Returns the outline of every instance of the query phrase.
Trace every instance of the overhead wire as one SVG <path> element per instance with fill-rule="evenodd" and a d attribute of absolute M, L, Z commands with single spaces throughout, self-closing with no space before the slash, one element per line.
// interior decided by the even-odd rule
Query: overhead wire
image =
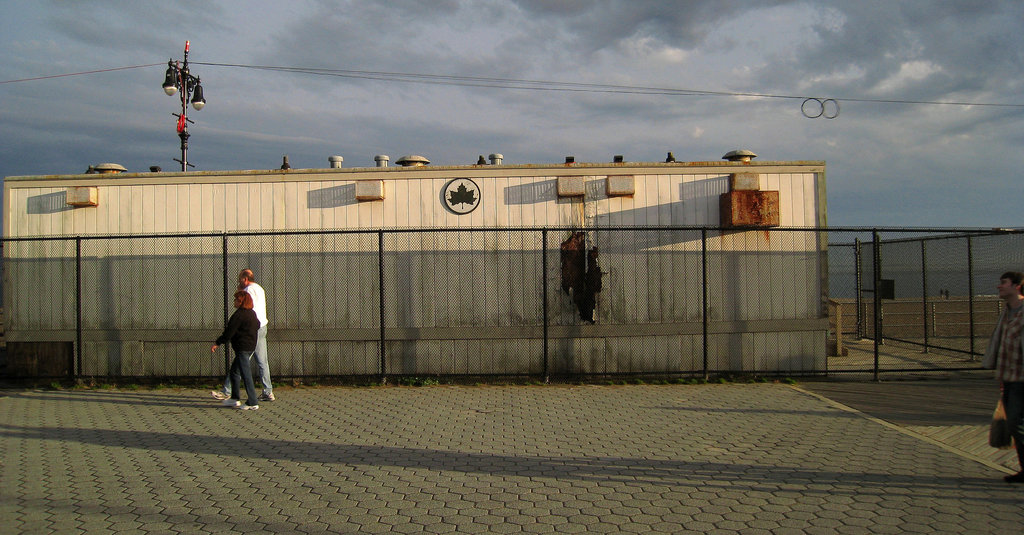
<path fill-rule="evenodd" d="M 0 81 L 0 84 L 4 84 L 13 83 L 33 81 L 83 75 L 102 73 L 125 70 L 151 67 L 165 64 L 162 62 L 158 63 L 129 66 L 94 70 L 43 76 L 28 78 Z"/>
<path fill-rule="evenodd" d="M 772 93 L 726 91 L 575 82 L 490 77 L 336 69 L 239 64 L 233 63 L 193 62 L 193 64 L 216 67 L 237 68 L 359 79 L 440 85 L 545 91 L 653 95 L 678 96 L 718 96 L 781 99 L 810 100 L 821 102 L 850 102 L 896 104 L 970 106 L 988 107 L 1024 108 L 1024 104 L 959 101 L 933 101 L 921 100 L 830 97 L 826 98 Z M 162 63 L 156 63 L 67 73 L 45 76 L 0 81 L 0 84 L 6 84 L 101 73 L 158 66 Z"/>
<path fill-rule="evenodd" d="M 975 102 L 963 101 L 927 101 L 923 100 L 852 98 L 836 97 L 822 98 L 800 95 L 748 92 L 723 91 L 590 83 L 485 77 L 354 70 L 217 63 L 193 62 L 197 64 L 221 67 L 244 68 L 316 75 L 418 83 L 513 89 L 643 94 L 698 96 L 724 96 L 807 100 L 805 99 L 873 103 L 939 105 L 976 106 L 1024 108 L 1024 104 Z"/>

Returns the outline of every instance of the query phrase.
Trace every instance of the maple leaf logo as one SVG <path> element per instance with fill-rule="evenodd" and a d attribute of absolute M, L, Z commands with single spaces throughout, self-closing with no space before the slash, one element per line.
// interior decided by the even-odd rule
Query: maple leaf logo
<path fill-rule="evenodd" d="M 465 184 L 460 184 L 454 191 L 450 191 L 448 201 L 450 205 L 454 206 L 458 204 L 467 204 L 472 205 L 477 202 L 475 192 L 466 188 Z"/>

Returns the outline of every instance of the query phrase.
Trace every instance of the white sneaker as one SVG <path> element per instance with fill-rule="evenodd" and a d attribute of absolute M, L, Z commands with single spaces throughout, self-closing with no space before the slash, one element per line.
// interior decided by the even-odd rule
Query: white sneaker
<path fill-rule="evenodd" d="M 226 399 L 222 401 L 222 405 L 228 407 L 237 408 L 241 405 L 241 401 L 239 400 L 230 399 Z"/>
<path fill-rule="evenodd" d="M 274 401 L 277 399 L 276 398 L 272 392 L 268 392 L 270 393 L 264 393 L 260 395 L 258 399 L 261 401 Z"/>
<path fill-rule="evenodd" d="M 220 391 L 211 391 L 210 393 L 213 398 L 219 400 L 224 400 L 228 398 L 229 397 L 222 392 Z"/>
<path fill-rule="evenodd" d="M 259 405 L 253 405 L 241 404 L 237 406 L 235 406 L 236 409 L 245 410 L 257 410 L 259 409 Z"/>

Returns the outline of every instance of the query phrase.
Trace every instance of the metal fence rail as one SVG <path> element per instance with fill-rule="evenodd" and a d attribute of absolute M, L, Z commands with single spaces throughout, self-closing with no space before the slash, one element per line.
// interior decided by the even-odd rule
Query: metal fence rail
<path fill-rule="evenodd" d="M 796 375 L 843 373 L 881 373 L 978 368 L 978 356 L 1001 308 L 991 291 L 1003 271 L 1024 269 L 1024 236 L 1017 230 L 909 229 L 726 229 L 706 227 L 510 228 L 347 230 L 164 235 L 13 238 L 2 240 L 5 318 L 9 350 L 1 374 L 9 377 L 202 378 L 222 376 L 231 356 L 203 351 L 227 322 L 237 271 L 251 267 L 268 294 L 270 356 L 275 379 L 374 378 L 411 376 L 568 378 L 592 376 L 707 376 L 719 374 Z"/>

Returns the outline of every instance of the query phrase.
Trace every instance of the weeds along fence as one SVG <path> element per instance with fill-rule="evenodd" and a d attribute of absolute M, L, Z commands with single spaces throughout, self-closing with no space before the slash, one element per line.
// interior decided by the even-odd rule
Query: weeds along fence
<path fill-rule="evenodd" d="M 223 376 L 231 354 L 208 349 L 227 321 L 238 271 L 250 267 L 268 293 L 270 363 L 275 380 L 365 379 L 379 381 L 409 377 L 510 377 L 554 380 L 606 376 L 818 375 L 849 372 L 902 373 L 911 371 L 974 368 L 1000 308 L 993 289 L 1002 271 L 1024 269 L 1020 230 L 915 229 L 725 229 L 714 227 L 612 228 L 516 228 L 416 229 L 24 238 L 3 240 L 3 291 L 7 348 L 2 374 L 10 378 L 204 379 Z"/>

